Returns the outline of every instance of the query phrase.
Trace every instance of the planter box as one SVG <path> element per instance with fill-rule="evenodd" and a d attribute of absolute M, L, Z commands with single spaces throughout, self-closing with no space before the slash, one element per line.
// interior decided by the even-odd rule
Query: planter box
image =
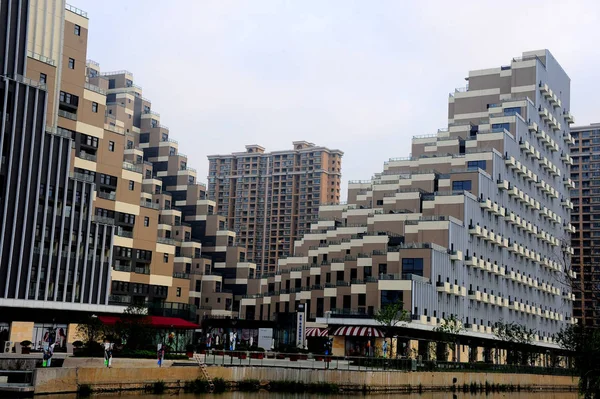
<path fill-rule="evenodd" d="M 323 360 L 325 362 L 331 362 L 331 357 L 324 357 Z"/>
<path fill-rule="evenodd" d="M 224 356 L 224 351 L 216 351 L 213 353 L 217 356 Z"/>
<path fill-rule="evenodd" d="M 295 361 L 299 360 L 300 356 L 301 355 L 290 355 L 289 358 L 290 361 Z"/>
<path fill-rule="evenodd" d="M 31 348 L 29 347 L 23 347 L 22 345 L 21 349 L 21 353 L 24 354 L 30 354 L 31 352 Z"/>
<path fill-rule="evenodd" d="M 193 358 L 194 354 L 194 352 L 192 351 L 188 352 L 186 352 L 186 356 L 189 358 Z"/>
<path fill-rule="evenodd" d="M 251 359 L 258 359 L 260 360 L 264 359 L 264 354 L 262 353 L 251 353 L 250 355 Z"/>
<path fill-rule="evenodd" d="M 276 357 L 278 359 L 285 359 L 285 354 L 277 354 Z"/>
<path fill-rule="evenodd" d="M 243 360 L 246 359 L 247 359 L 247 354 L 245 353 L 238 353 L 237 356 L 238 358 Z"/>
<path fill-rule="evenodd" d="M 323 357 L 321 356 L 315 356 L 315 361 L 323 361 Z"/>
<path fill-rule="evenodd" d="M 299 354 L 299 359 L 302 360 L 308 360 L 308 355 L 306 354 L 301 354 L 300 356 Z"/>

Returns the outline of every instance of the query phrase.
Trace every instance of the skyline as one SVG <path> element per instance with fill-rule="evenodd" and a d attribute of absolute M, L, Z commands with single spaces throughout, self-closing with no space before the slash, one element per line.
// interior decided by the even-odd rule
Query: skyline
<path fill-rule="evenodd" d="M 585 63 L 578 56 L 577 38 L 598 36 L 593 28 L 600 6 L 586 1 L 569 4 L 569 13 L 562 3 L 551 1 L 544 9 L 509 1 L 501 9 L 474 2 L 462 2 L 463 7 L 449 7 L 441 2 L 404 6 L 391 2 L 380 2 L 376 8 L 359 2 L 330 2 L 325 5 L 314 2 L 293 3 L 272 1 L 252 2 L 200 2 L 187 5 L 187 11 L 155 1 L 104 2 L 100 4 L 85 0 L 72 3 L 87 12 L 90 19 L 89 58 L 99 62 L 103 71 L 129 69 L 152 104 L 190 159 L 189 165 L 198 170 L 199 180 L 205 182 L 208 171 L 207 155 L 243 151 L 245 144 L 259 144 L 271 151 L 291 148 L 291 141 L 304 140 L 344 151 L 342 199 L 346 198 L 348 181 L 368 179 L 383 168 L 383 162 L 392 157 L 408 156 L 410 139 L 413 135 L 430 134 L 447 125 L 447 95 L 464 84 L 465 71 L 496 66 L 524 51 L 548 48 L 562 63 L 572 82 L 572 112 L 578 125 L 597 122 L 590 96 L 598 84 L 593 78 L 598 58 L 585 52 Z M 549 29 L 544 32 L 528 32 L 518 27 L 531 25 L 531 17 L 548 21 Z M 552 14 L 563 13 L 560 37 L 552 38 Z M 407 16 L 405 25 L 397 26 L 402 15 Z M 177 21 L 177 29 L 168 29 L 172 21 Z M 490 29 L 497 22 L 508 26 Z M 123 34 L 139 39 L 123 40 Z"/>

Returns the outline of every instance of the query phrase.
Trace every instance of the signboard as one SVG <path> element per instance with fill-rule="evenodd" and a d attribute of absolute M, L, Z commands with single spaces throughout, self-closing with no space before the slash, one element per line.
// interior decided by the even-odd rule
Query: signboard
<path fill-rule="evenodd" d="M 296 347 L 300 348 L 304 348 L 305 338 L 306 332 L 305 315 L 305 311 L 304 306 L 305 305 L 301 304 L 298 306 L 297 313 L 296 336 Z"/>
<path fill-rule="evenodd" d="M 267 351 L 271 349 L 272 347 L 273 333 L 273 329 L 269 328 L 259 328 L 258 331 L 258 340 L 257 345 Z"/>

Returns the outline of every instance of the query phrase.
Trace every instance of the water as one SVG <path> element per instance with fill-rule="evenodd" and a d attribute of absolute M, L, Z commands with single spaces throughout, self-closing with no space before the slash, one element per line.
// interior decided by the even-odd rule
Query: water
<path fill-rule="evenodd" d="M 431 392 L 420 394 L 401 394 L 397 393 L 365 395 L 325 395 L 258 392 L 255 393 L 235 392 L 228 392 L 220 394 L 201 394 L 169 393 L 161 395 L 146 394 L 141 392 L 137 393 L 128 392 L 121 394 L 104 394 L 94 395 L 90 398 L 107 399 L 121 399 L 141 397 L 145 399 L 171 399 L 175 398 L 184 399 L 210 398 L 227 399 L 355 399 L 353 398 L 381 399 L 485 399 L 577 399 L 578 395 L 574 392 L 531 392 L 509 393 L 477 394 L 441 392 Z M 76 399 L 78 396 L 74 395 L 46 395 L 42 397 L 45 399 Z"/>

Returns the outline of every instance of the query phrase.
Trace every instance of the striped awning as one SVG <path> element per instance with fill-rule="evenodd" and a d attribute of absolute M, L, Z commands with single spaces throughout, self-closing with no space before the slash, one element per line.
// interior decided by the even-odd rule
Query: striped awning
<path fill-rule="evenodd" d="M 325 328 L 309 327 L 310 328 L 306 328 L 306 337 L 326 337 L 329 335 L 328 331 L 329 330 Z"/>
<path fill-rule="evenodd" d="M 340 327 L 335 331 L 333 335 L 338 336 L 350 336 L 371 337 L 380 338 L 384 336 L 382 332 L 378 329 L 373 327 L 359 326 L 343 326 L 345 327 Z"/>

